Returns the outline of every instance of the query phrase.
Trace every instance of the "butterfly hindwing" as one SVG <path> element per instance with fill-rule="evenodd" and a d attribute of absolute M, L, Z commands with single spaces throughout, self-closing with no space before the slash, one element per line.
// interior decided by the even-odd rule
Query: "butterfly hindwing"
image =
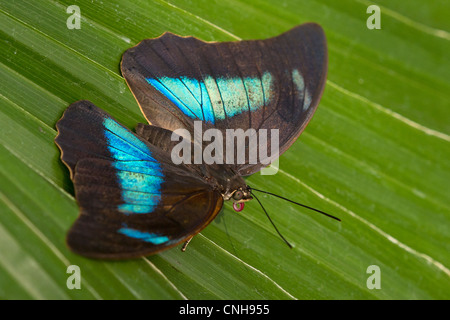
<path fill-rule="evenodd" d="M 133 188 L 125 190 L 121 187 L 112 187 L 117 170 L 111 167 L 111 162 L 97 159 L 84 159 L 77 166 L 74 180 L 76 196 L 79 203 L 81 212 L 79 217 L 69 232 L 67 241 L 72 250 L 86 256 L 100 258 L 122 259 L 152 254 L 176 245 L 198 232 L 214 218 L 222 206 L 222 197 L 211 190 L 205 190 L 198 180 L 190 177 L 177 178 L 169 175 L 167 177 L 173 183 L 163 184 L 161 191 L 162 196 L 155 195 L 149 187 L 143 189 L 138 185 Z M 141 174 L 132 176 L 128 181 L 147 180 L 148 176 Z M 119 171 L 123 174 L 129 175 L 129 171 Z"/>
<path fill-rule="evenodd" d="M 193 121 L 201 119 L 205 128 L 217 128 L 221 130 L 240 128 L 244 130 L 251 128 L 256 130 L 277 128 L 279 132 L 279 154 L 283 153 L 297 138 L 310 120 L 316 108 L 324 87 L 327 68 L 327 55 L 325 35 L 321 27 L 317 24 L 309 23 L 297 27 L 279 36 L 264 40 L 253 40 L 232 42 L 210 43 L 191 37 L 181 37 L 167 32 L 159 38 L 146 40 L 124 53 L 121 66 L 122 73 L 147 119 L 151 124 L 172 130 L 183 128 L 193 131 Z M 260 160 L 257 164 L 246 163 L 235 167 L 241 175 L 253 174 L 264 166 Z M 270 139 L 267 146 L 270 151 Z M 246 150 L 250 150 L 247 141 Z"/>
<path fill-rule="evenodd" d="M 174 166 L 165 150 L 154 146 L 165 144 L 161 139 L 167 139 L 168 135 L 159 133 L 148 133 L 150 143 L 136 135 L 88 101 L 80 101 L 70 105 L 57 125 L 59 133 L 56 142 L 62 151 L 62 159 L 70 169 L 75 188 L 75 194 L 80 207 L 80 216 L 69 231 L 67 242 L 73 251 L 90 257 L 116 259 L 136 257 L 151 254 L 176 245 L 199 232 L 217 215 L 223 204 L 222 196 L 185 166 Z M 154 126 L 155 131 L 160 130 Z"/>

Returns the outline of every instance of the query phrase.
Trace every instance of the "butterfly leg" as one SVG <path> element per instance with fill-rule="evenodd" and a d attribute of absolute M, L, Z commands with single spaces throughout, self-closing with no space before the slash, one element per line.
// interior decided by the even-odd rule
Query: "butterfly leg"
<path fill-rule="evenodd" d="M 191 237 L 186 241 L 181 249 L 182 252 L 185 252 L 188 245 L 191 240 L 192 240 L 193 236 Z"/>

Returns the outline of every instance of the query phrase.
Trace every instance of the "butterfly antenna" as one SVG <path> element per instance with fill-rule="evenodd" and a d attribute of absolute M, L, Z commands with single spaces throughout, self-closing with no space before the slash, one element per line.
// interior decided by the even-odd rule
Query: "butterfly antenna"
<path fill-rule="evenodd" d="M 266 191 L 260 190 L 253 188 L 249 188 L 252 190 L 268 194 L 279 198 L 292 203 L 303 207 L 319 213 L 329 217 L 338 221 L 341 221 L 341 219 L 322 211 L 308 206 L 291 200 L 281 196 Z M 254 195 L 253 191 L 252 193 L 251 191 L 252 195 Z"/>
<path fill-rule="evenodd" d="M 257 198 L 255 194 L 251 192 L 252 196 L 255 198 L 262 208 L 267 217 L 275 229 L 276 231 L 282 239 L 289 247 L 289 248 L 293 248 L 293 246 L 285 239 L 276 226 L 270 217 L 266 210 L 263 206 L 259 199 Z"/>

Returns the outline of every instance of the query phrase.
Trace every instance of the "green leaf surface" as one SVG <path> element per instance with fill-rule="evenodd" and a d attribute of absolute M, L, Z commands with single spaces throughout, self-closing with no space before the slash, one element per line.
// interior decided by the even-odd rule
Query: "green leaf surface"
<path fill-rule="evenodd" d="M 450 30 L 448 1 L 372 1 L 361 0 L 271 1 L 267 0 L 133 1 L 40 1 L 0 1 L 0 298 L 17 299 L 450 299 L 450 207 L 449 202 L 450 160 Z M 295 246 L 291 250 L 281 241 L 256 201 L 248 203 L 244 211 L 236 214 L 227 203 L 217 219 L 192 241 L 185 253 L 176 248 L 151 257 L 128 261 L 109 262 L 86 259 L 69 251 L 65 244 L 65 234 L 77 216 L 78 210 L 68 172 L 59 159 L 60 153 L 54 142 L 56 122 L 70 103 L 82 99 L 90 100 L 130 128 L 145 121 L 119 70 L 121 54 L 142 39 L 156 37 L 166 31 L 210 41 L 268 38 L 307 21 L 319 22 L 324 28 L 328 39 L 329 69 L 325 92 L 314 118 L 300 138 L 280 159 L 280 171 L 274 176 L 254 175 L 248 179 L 249 185 L 287 197 L 336 215 L 343 219 L 340 223 L 267 195 L 261 195 L 260 199 L 283 234 Z M 381 30 L 368 30 L 366 8 L 373 3 L 381 7 Z M 81 8 L 81 30 L 66 28 L 67 6 L 75 4 Z M 81 272 L 81 290 L 71 290 L 66 286 L 68 265 L 79 265 Z M 381 272 L 381 289 L 369 289 L 367 267 L 378 265 Z"/>

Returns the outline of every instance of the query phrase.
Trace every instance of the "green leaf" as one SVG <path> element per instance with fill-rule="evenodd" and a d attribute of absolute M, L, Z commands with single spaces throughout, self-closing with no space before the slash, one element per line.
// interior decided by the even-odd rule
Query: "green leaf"
<path fill-rule="evenodd" d="M 0 2 L 0 298 L 25 299 L 450 299 L 450 232 L 450 207 L 449 203 L 450 159 L 450 26 L 448 21 L 449 3 L 445 1 L 424 2 L 411 0 L 406 7 L 403 1 L 329 0 L 276 2 L 267 0 L 177 1 L 40 1 L 23 0 Z M 217 219 L 192 241 L 185 253 L 176 248 L 151 257 L 128 261 L 109 262 L 86 259 L 70 252 L 65 245 L 65 234 L 77 216 L 78 210 L 68 172 L 59 159 L 60 154 L 54 142 L 56 122 L 70 103 L 87 98 L 131 128 L 144 119 L 118 68 L 122 53 L 143 39 L 157 36 L 166 31 L 212 41 L 266 38 L 308 21 L 316 21 L 324 27 L 329 45 L 329 72 L 325 93 L 315 116 L 299 140 L 280 158 L 280 171 L 274 176 L 254 175 L 247 180 L 250 185 L 315 207 L 341 217 L 341 223 L 267 195 L 261 195 L 260 199 L 283 234 L 295 246 L 291 250 L 283 243 L 255 201 L 248 203 L 244 211 L 236 214 L 228 203 Z M 368 30 L 366 8 L 374 3 L 381 8 L 381 30 Z M 81 270 L 81 290 L 71 290 L 66 287 L 68 265 L 78 265 Z M 81 8 L 81 29 L 68 29 L 66 8 L 74 3 Z M 367 268 L 372 265 L 380 266 L 382 289 L 369 289 Z"/>

